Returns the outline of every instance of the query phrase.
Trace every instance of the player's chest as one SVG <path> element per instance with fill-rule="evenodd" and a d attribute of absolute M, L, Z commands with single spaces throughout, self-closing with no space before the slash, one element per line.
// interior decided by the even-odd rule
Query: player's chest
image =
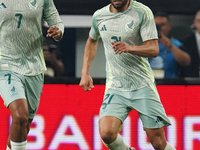
<path fill-rule="evenodd" d="M 19 21 L 19 20 L 26 19 L 28 21 L 33 18 L 39 18 L 37 17 L 41 16 L 44 4 L 44 0 L 0 0 L 0 19 L 1 23 L 3 21 L 15 20 L 15 19 Z"/>
<path fill-rule="evenodd" d="M 123 16 L 103 20 L 99 23 L 98 28 L 101 36 L 107 35 L 109 34 L 122 35 L 126 35 L 133 34 L 137 32 L 139 27 L 139 20 L 138 22 L 137 18 L 127 16 L 127 15 Z"/>
<path fill-rule="evenodd" d="M 38 9 L 42 7 L 43 7 L 44 3 L 44 0 L 0 0 L 0 11 L 30 11 L 34 10 L 33 11 Z"/>

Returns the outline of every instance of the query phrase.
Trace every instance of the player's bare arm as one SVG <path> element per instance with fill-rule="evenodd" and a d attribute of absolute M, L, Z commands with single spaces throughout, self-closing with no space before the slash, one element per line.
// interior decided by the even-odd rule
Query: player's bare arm
<path fill-rule="evenodd" d="M 92 38 L 88 37 L 85 47 L 83 60 L 82 75 L 81 80 L 79 84 L 79 86 L 81 86 L 84 91 L 90 91 L 92 87 L 93 88 L 94 88 L 93 83 L 93 81 L 90 75 L 89 74 L 91 64 L 94 59 L 96 55 L 97 48 L 98 42 L 97 40 L 93 40 Z"/>
<path fill-rule="evenodd" d="M 59 28 L 54 25 L 55 26 L 51 26 L 47 31 L 47 35 L 45 36 L 50 37 L 51 37 L 55 39 L 56 40 L 60 40 L 62 37 L 62 32 L 63 31 L 59 30 Z"/>
<path fill-rule="evenodd" d="M 145 45 L 140 46 L 128 45 L 124 44 L 126 43 L 119 41 L 121 42 L 115 42 L 117 43 L 112 42 L 110 43 L 114 46 L 113 47 L 115 54 L 120 54 L 124 52 L 127 53 L 131 53 L 139 56 L 146 57 L 156 57 L 158 54 L 159 53 L 158 40 L 147 40 L 149 41 L 145 41 Z"/>

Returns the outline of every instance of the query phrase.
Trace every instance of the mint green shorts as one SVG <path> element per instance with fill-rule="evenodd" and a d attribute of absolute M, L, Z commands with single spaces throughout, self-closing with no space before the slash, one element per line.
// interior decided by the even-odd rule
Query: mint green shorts
<path fill-rule="evenodd" d="M 108 89 L 105 94 L 104 96 L 104 100 L 100 109 L 100 113 L 99 118 L 100 119 L 105 116 L 113 116 L 119 119 L 123 122 L 127 117 L 129 113 L 133 109 L 137 111 L 143 124 L 143 128 L 146 129 L 160 128 L 166 126 L 171 125 L 170 121 L 166 115 L 165 111 L 161 102 L 156 88 L 154 84 L 148 86 L 138 90 L 128 92 L 126 91 L 117 91 L 112 89 Z"/>
<path fill-rule="evenodd" d="M 1 96 L 4 101 L 5 106 L 8 107 L 10 103 L 18 99 L 26 99 L 28 103 L 29 113 L 29 118 L 32 119 L 35 115 L 37 111 L 39 106 L 40 98 L 42 92 L 43 82 L 44 81 L 43 74 L 42 74 L 35 76 L 26 76 L 10 71 L 0 70 L 0 92 Z"/>

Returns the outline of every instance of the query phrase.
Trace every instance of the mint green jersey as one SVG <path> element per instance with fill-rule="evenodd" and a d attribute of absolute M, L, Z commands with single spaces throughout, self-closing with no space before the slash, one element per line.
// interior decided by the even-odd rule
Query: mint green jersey
<path fill-rule="evenodd" d="M 121 41 L 128 45 L 135 45 L 139 46 L 144 44 L 144 41 L 146 41 L 154 39 L 158 39 L 157 34 L 154 18 L 151 10 L 146 6 L 136 1 L 130 0 L 130 4 L 128 8 L 123 12 L 115 13 L 110 12 L 110 4 L 96 11 L 93 15 L 92 25 L 90 31 L 89 35 L 92 39 L 97 40 L 101 37 L 104 45 L 106 60 L 106 75 L 107 73 L 106 89 L 112 88 L 121 91 L 131 91 L 139 89 L 153 83 L 154 79 L 151 68 L 148 61 L 148 57 L 142 57 L 128 53 L 115 54 L 114 50 L 112 46 L 111 42 L 117 42 Z"/>
<path fill-rule="evenodd" d="M 42 22 L 43 18 L 47 22 L 49 26 L 56 25 L 63 33 L 64 29 L 64 26 L 55 7 L 53 0 L 0 0 L 0 70 L 9 70 L 23 75 L 30 76 L 38 75 L 46 70 L 45 63 L 43 55 L 43 51 Z"/>

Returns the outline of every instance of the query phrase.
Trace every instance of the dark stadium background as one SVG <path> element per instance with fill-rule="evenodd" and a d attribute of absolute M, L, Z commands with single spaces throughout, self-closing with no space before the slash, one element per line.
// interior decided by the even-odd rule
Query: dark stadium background
<path fill-rule="evenodd" d="M 165 11 L 171 14 L 193 14 L 197 11 L 196 10 L 200 8 L 200 0 L 138 0 L 138 1 L 143 3 L 151 8 L 153 12 L 162 11 L 160 10 Z M 110 0 L 56 0 L 54 1 L 57 8 L 61 14 L 70 14 L 87 15 L 91 15 L 95 10 L 100 8 L 108 4 L 109 4 Z"/>

